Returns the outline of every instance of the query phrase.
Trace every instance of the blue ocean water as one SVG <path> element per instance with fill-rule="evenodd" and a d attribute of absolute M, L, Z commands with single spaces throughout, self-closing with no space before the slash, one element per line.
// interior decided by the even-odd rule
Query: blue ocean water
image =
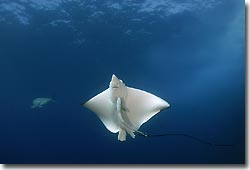
<path fill-rule="evenodd" d="M 244 1 L 228 0 L 190 0 L 186 2 L 166 0 L 158 1 L 149 0 L 137 1 L 121 1 L 109 0 L 102 2 L 91 0 L 80 1 L 76 0 L 57 0 L 53 1 L 45 0 L 14 0 L 0 2 L 0 69 L 1 79 L 0 90 L 1 94 L 0 113 L 0 163 L 71 163 L 144 164 L 150 163 L 167 164 L 239 164 L 245 163 L 245 8 Z M 112 74 L 116 74 L 128 86 L 141 89 L 157 95 L 170 103 L 171 107 L 162 111 L 141 126 L 140 130 L 149 134 L 184 133 L 217 144 L 232 144 L 232 147 L 221 147 L 207 145 L 183 136 L 170 136 L 150 138 L 139 136 L 132 140 L 129 135 L 124 143 L 117 140 L 117 135 L 109 132 L 95 114 L 80 105 L 108 87 Z M 38 109 L 31 109 L 32 100 L 39 97 L 50 97 L 57 101 Z"/>

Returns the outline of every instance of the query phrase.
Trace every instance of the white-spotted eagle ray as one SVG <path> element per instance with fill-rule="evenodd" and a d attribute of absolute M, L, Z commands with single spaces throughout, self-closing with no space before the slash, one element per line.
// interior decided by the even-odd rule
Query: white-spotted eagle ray
<path fill-rule="evenodd" d="M 107 129 L 111 132 L 116 133 L 118 132 L 118 140 L 122 141 L 126 141 L 126 133 L 128 133 L 132 138 L 136 138 L 134 132 L 143 133 L 138 130 L 142 124 L 146 122 L 152 117 L 162 110 L 170 106 L 168 102 L 154 95 L 144 91 L 126 86 L 123 81 L 118 79 L 115 75 L 113 75 L 110 83 L 109 88 L 92 98 L 82 105 L 96 113 Z"/>

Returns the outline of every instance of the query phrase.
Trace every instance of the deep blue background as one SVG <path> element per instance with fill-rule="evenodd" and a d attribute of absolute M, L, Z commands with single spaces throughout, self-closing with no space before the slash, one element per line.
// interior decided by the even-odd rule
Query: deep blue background
<path fill-rule="evenodd" d="M 27 8 L 32 16 L 29 24 L 23 25 L 15 21 L 8 13 L 4 13 L 6 20 L 0 20 L 0 116 L 0 163 L 170 163 L 174 164 L 183 163 L 245 163 L 245 76 L 244 1 L 232 0 L 226 0 L 215 6 L 202 11 L 186 11 L 163 17 L 155 15 L 141 16 L 143 20 L 138 23 L 131 22 L 128 18 L 134 15 L 133 11 L 125 13 L 114 13 L 107 11 L 102 17 L 91 22 L 77 22 L 85 21 L 88 11 L 80 11 L 76 3 L 64 3 L 64 9 L 68 9 L 75 29 L 62 25 L 54 27 L 47 24 L 55 14 L 51 11 L 41 12 Z M 162 111 L 141 127 L 141 131 L 151 134 L 159 134 L 168 132 L 189 134 L 204 140 L 219 144 L 234 144 L 234 147 L 214 147 L 200 143 L 191 139 L 179 136 L 173 136 L 154 138 L 145 138 L 138 136 L 134 139 L 128 137 L 126 142 L 117 141 L 117 134 L 110 133 L 103 125 L 96 115 L 79 105 L 107 88 L 112 74 L 115 74 L 129 86 L 144 90 L 161 97 L 171 104 L 171 108 Z M 30 109 L 31 101 L 38 97 L 53 97 L 57 103 L 50 103 L 46 107 L 35 110 Z M 75 43 L 78 35 L 85 38 L 81 43 Z M 125 34 L 121 31 L 126 25 L 131 30 Z M 141 32 L 137 30 L 147 30 Z"/>

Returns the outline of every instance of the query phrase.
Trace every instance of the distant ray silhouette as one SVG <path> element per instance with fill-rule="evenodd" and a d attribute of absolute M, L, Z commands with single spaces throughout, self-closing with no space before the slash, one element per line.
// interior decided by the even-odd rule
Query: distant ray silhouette
<path fill-rule="evenodd" d="M 52 101 L 55 102 L 55 100 L 51 98 L 37 98 L 33 100 L 32 103 L 31 109 L 32 107 L 32 109 L 39 108 L 43 107 L 44 106 L 50 102 Z"/>

